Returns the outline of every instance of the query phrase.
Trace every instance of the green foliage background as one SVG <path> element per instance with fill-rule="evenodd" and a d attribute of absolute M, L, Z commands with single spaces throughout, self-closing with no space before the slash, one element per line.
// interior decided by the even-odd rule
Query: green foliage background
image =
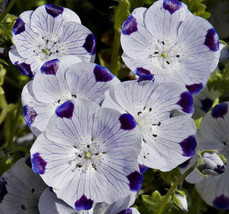
<path fill-rule="evenodd" d="M 11 0 L 7 7 L 3 7 L 7 1 L 0 0 L 0 5 L 2 5 L 0 17 L 0 47 L 4 47 L 5 51 L 0 59 L 0 176 L 15 163 L 20 158 L 29 154 L 31 143 L 25 142 L 18 144 L 18 140 L 32 132 L 29 129 L 26 125 L 23 118 L 23 111 L 20 98 L 23 86 L 29 81 L 29 78 L 22 75 L 10 61 L 8 55 L 12 41 L 11 33 L 14 22 L 21 13 L 27 10 L 34 10 L 39 6 L 48 3 L 54 4 L 58 6 L 66 7 L 71 9 L 77 13 L 81 19 L 82 23 L 92 31 L 96 38 L 97 47 L 96 56 L 96 63 L 100 64 L 107 67 L 123 81 L 133 78 L 130 71 L 126 68 L 121 60 L 120 34 L 122 23 L 135 8 L 143 6 L 148 7 L 153 4 L 154 0 L 98 0 L 100 1 L 89 0 Z M 148 170 L 144 175 L 144 180 L 142 189 L 138 194 L 136 202 L 134 206 L 143 214 L 157 213 L 168 190 L 175 182 L 180 175 L 179 170 L 176 169 L 170 172 L 164 173 L 154 170 Z M 194 186 L 184 181 L 179 184 L 175 191 L 183 190 L 188 195 L 189 209 L 188 213 L 193 214 L 216 213 L 229 213 L 225 211 L 220 211 L 205 204 L 199 196 L 194 187 Z M 220 101 L 229 101 L 229 62 L 219 65 L 219 71 L 212 76 L 208 83 L 208 88 L 218 90 Z M 211 10 L 220 0 L 216 1 L 212 0 L 183 0 L 194 14 L 207 19 L 211 16 Z M 163 213 L 179 214 L 184 212 L 177 205 L 172 193 Z M 223 38 L 224 42 L 228 42 L 229 38 Z M 229 21 L 229 12 L 225 15 Z"/>

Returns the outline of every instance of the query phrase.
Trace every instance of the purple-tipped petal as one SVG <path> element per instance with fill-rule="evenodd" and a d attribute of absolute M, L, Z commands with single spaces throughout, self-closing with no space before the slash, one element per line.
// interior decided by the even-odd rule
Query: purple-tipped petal
<path fill-rule="evenodd" d="M 209 47 L 209 49 L 215 52 L 219 50 L 219 39 L 217 34 L 215 30 L 213 29 L 215 28 L 210 28 L 212 29 L 209 29 L 206 35 L 206 36 L 204 44 L 205 45 L 208 47 Z"/>
<path fill-rule="evenodd" d="M 47 162 L 41 157 L 40 158 L 40 154 L 39 153 L 35 153 L 31 158 L 32 168 L 33 171 L 38 174 L 44 174 L 46 169 Z"/>
<path fill-rule="evenodd" d="M 74 109 L 74 105 L 71 101 L 67 101 L 61 105 L 57 107 L 56 111 L 56 115 L 62 118 L 71 118 L 73 114 Z"/>
<path fill-rule="evenodd" d="M 132 214 L 133 213 L 131 209 L 132 208 L 128 208 L 128 209 L 122 211 L 117 214 Z"/>
<path fill-rule="evenodd" d="M 191 157 L 194 155 L 196 146 L 196 141 L 195 136 L 189 136 L 189 137 L 183 140 L 180 144 L 181 148 L 182 146 L 183 154 L 181 155 Z"/>
<path fill-rule="evenodd" d="M 122 34 L 127 35 L 133 34 L 132 33 L 137 31 L 138 30 L 137 26 L 137 22 L 135 18 L 133 17 L 135 16 L 130 15 L 124 23 L 122 27 Z"/>
<path fill-rule="evenodd" d="M 25 22 L 19 17 L 16 21 L 13 27 L 13 31 L 14 35 L 16 35 L 22 33 L 24 30 L 25 32 Z"/>
<path fill-rule="evenodd" d="M 212 109 L 212 110 L 211 114 L 213 118 L 217 118 L 219 117 L 224 118 L 224 115 L 227 114 L 228 110 L 228 108 L 227 103 L 222 103 L 217 105 Z"/>
<path fill-rule="evenodd" d="M 61 7 L 56 6 L 51 4 L 46 4 L 48 5 L 45 5 L 46 12 L 55 18 L 56 17 L 63 13 L 63 10 L 65 10 Z"/>
<path fill-rule="evenodd" d="M 136 171 L 134 172 L 133 172 L 129 175 L 127 177 L 129 181 L 129 186 L 131 191 L 139 191 L 141 188 L 143 179 L 143 175 L 140 173 Z"/>
<path fill-rule="evenodd" d="M 186 113 L 193 113 L 194 110 L 193 105 L 193 99 L 192 95 L 188 92 L 184 92 L 179 96 L 181 97 L 179 101 L 176 103 L 181 106 L 183 111 Z"/>
<path fill-rule="evenodd" d="M 208 112 L 211 108 L 211 107 L 213 104 L 213 100 L 212 100 L 208 98 L 204 98 L 206 99 L 201 100 L 201 108 L 204 112 Z"/>
<path fill-rule="evenodd" d="M 25 121 L 29 127 L 30 127 L 33 122 L 35 119 L 37 115 L 36 111 L 31 107 L 27 105 L 26 104 L 23 108 L 24 112 L 24 117 Z"/>
<path fill-rule="evenodd" d="M 84 210 L 88 210 L 91 209 L 91 208 L 93 204 L 93 200 L 89 199 L 84 195 L 82 195 L 82 197 L 78 200 L 75 202 L 75 209 L 78 211 Z"/>
<path fill-rule="evenodd" d="M 95 54 L 95 49 L 96 51 L 95 45 L 96 47 L 95 38 L 93 34 L 89 34 L 86 38 L 85 42 L 83 46 L 87 51 L 88 53 L 92 55 Z"/>
<path fill-rule="evenodd" d="M 41 72 L 48 75 L 55 75 L 59 67 L 59 61 L 58 59 L 54 59 L 49 61 L 48 61 L 45 63 L 44 64 L 41 68 Z"/>
<path fill-rule="evenodd" d="M 94 73 L 96 81 L 105 82 L 112 80 L 114 77 L 114 75 L 106 68 L 102 66 L 98 65 L 96 65 L 94 69 Z"/>
<path fill-rule="evenodd" d="M 200 83 L 198 84 L 186 85 L 186 87 L 192 95 L 197 94 L 203 87 L 202 83 Z"/>
<path fill-rule="evenodd" d="M 6 184 L 7 184 L 6 180 L 2 177 L 0 180 L 0 203 L 1 203 L 5 195 L 8 193 L 6 188 Z"/>
<path fill-rule="evenodd" d="M 163 8 L 166 10 L 167 10 L 172 14 L 182 6 L 182 3 L 180 1 L 176 0 L 164 0 L 163 4 Z"/>
<path fill-rule="evenodd" d="M 141 67 L 140 67 L 135 70 L 136 76 L 137 74 L 140 78 L 139 77 L 139 81 L 148 80 L 152 80 L 154 79 L 154 75 L 153 74 L 152 75 L 150 71 Z"/>
<path fill-rule="evenodd" d="M 229 198 L 225 196 L 223 194 L 215 198 L 215 200 L 213 202 L 213 206 L 214 206 L 219 209 L 225 210 L 229 208 Z"/>
<path fill-rule="evenodd" d="M 148 170 L 148 167 L 144 165 L 140 164 L 139 165 L 140 173 L 142 173 L 142 174 Z"/>
<path fill-rule="evenodd" d="M 128 130 L 134 129 L 137 125 L 137 123 L 133 117 L 133 116 L 127 113 L 123 114 L 119 117 L 119 120 L 121 124 L 121 129 Z"/>
<path fill-rule="evenodd" d="M 21 63 L 20 65 L 19 63 L 17 67 L 18 69 L 22 74 L 27 76 L 31 78 L 34 76 L 33 72 L 31 70 L 31 66 L 30 65 L 25 63 Z"/>

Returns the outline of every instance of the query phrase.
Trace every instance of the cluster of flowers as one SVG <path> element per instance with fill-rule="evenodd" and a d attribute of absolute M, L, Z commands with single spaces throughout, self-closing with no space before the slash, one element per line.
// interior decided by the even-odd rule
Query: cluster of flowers
<path fill-rule="evenodd" d="M 159 0 L 149 8 L 136 8 L 123 24 L 121 36 L 121 44 L 124 52 L 122 56 L 124 63 L 138 76 L 137 80 L 122 82 L 105 67 L 93 63 L 95 56 L 95 39 L 92 33 L 82 25 L 78 16 L 72 10 L 51 5 L 44 5 L 35 10 L 22 13 L 17 20 L 13 28 L 13 38 L 14 44 L 9 55 L 11 60 L 23 74 L 33 78 L 22 90 L 22 99 L 25 121 L 37 138 L 31 149 L 31 159 L 32 169 L 37 175 L 29 171 L 24 159 L 20 160 L 11 170 L 3 175 L 0 182 L 0 210 L 4 213 L 15 213 L 21 209 L 25 210 L 32 206 L 27 198 L 36 193 L 40 213 L 92 213 L 140 213 L 134 208 L 128 208 L 134 203 L 137 191 L 141 189 L 144 171 L 148 168 L 169 171 L 188 160 L 195 154 L 196 142 L 196 125 L 191 117 L 194 111 L 192 95 L 197 94 L 206 83 L 211 73 L 217 66 L 220 54 L 218 37 L 213 27 L 204 19 L 193 15 L 184 4 L 176 0 Z M 221 125 L 226 117 L 228 104 L 222 104 L 211 114 Z M 209 204 L 214 200 L 213 205 L 220 208 L 228 206 L 229 196 L 227 191 L 228 197 L 222 193 L 217 199 L 211 198 Z M 15 197 L 22 198 L 13 192 L 20 186 L 26 186 L 23 191 L 26 199 L 15 200 Z M 200 191 L 204 195 L 211 191 L 201 186 Z M 205 128 L 201 128 L 207 135 L 211 132 Z M 41 183 L 43 181 L 50 187 L 44 191 L 46 185 Z M 18 201 L 15 207 L 11 206 L 13 201 Z M 202 142 L 209 143 L 209 137 Z M 224 144 L 227 147 L 227 139 Z M 12 181 L 12 175 L 16 175 Z"/>

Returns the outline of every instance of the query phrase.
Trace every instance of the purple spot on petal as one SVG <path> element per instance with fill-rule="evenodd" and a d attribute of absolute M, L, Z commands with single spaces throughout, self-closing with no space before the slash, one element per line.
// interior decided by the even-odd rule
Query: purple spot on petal
<path fill-rule="evenodd" d="M 62 118 L 71 118 L 73 114 L 74 108 L 74 104 L 70 101 L 66 101 L 66 102 L 57 107 L 55 113 L 56 111 L 57 116 L 61 117 Z"/>
<path fill-rule="evenodd" d="M 163 8 L 166 10 L 167 10 L 172 14 L 182 6 L 182 3 L 180 1 L 176 0 L 164 0 L 163 4 Z"/>
<path fill-rule="evenodd" d="M 47 163 L 41 156 L 40 158 L 40 153 L 36 153 L 31 157 L 32 169 L 33 171 L 38 174 L 44 174 L 45 172 L 46 167 Z"/>
<path fill-rule="evenodd" d="M 135 16 L 130 15 L 123 24 L 122 29 L 122 34 L 127 35 L 133 34 L 132 33 L 137 31 L 138 30 L 137 26 L 137 22 L 135 18 L 133 17 Z"/>
<path fill-rule="evenodd" d="M 94 69 L 94 73 L 96 81 L 105 82 L 112 80 L 114 77 L 114 75 L 106 68 L 102 66 L 98 65 L 96 65 Z"/>
<path fill-rule="evenodd" d="M 223 194 L 221 195 L 217 197 L 216 197 L 212 204 L 214 204 L 212 205 L 219 209 L 225 210 L 229 208 L 229 198 L 225 196 Z"/>
<path fill-rule="evenodd" d="M 58 59 L 55 59 L 45 62 L 41 68 L 41 72 L 48 75 L 55 75 L 59 67 L 59 61 Z"/>
<path fill-rule="evenodd" d="M 17 66 L 18 69 L 22 74 L 27 76 L 31 78 L 34 76 L 33 72 L 31 70 L 31 66 L 30 65 L 25 63 L 22 63 Z"/>
<path fill-rule="evenodd" d="M 91 209 L 91 208 L 93 204 L 93 200 L 89 199 L 84 195 L 82 195 L 82 197 L 78 200 L 75 202 L 75 207 L 76 211 L 88 210 Z"/>
<path fill-rule="evenodd" d="M 213 101 L 211 99 L 207 98 L 202 100 L 201 101 L 201 108 L 204 112 L 208 112 L 211 108 L 212 104 L 213 106 Z"/>
<path fill-rule="evenodd" d="M 212 110 L 211 114 L 213 118 L 217 118 L 219 117 L 224 118 L 224 115 L 227 114 L 228 110 L 228 107 L 226 103 L 222 103 L 217 105 L 216 105 Z"/>
<path fill-rule="evenodd" d="M 144 165 L 139 164 L 140 173 L 143 173 L 147 171 L 148 169 L 148 167 Z"/>
<path fill-rule="evenodd" d="M 191 158 L 179 165 L 180 168 L 186 168 L 189 164 L 191 160 Z"/>
<path fill-rule="evenodd" d="M 181 155 L 191 157 L 193 156 L 195 152 L 196 144 L 195 136 L 189 136 L 189 137 L 183 140 L 180 144 L 181 148 L 182 146 L 183 154 Z"/>
<path fill-rule="evenodd" d="M 132 214 L 133 213 L 131 208 L 129 208 L 127 209 L 122 211 L 117 214 Z"/>
<path fill-rule="evenodd" d="M 154 75 L 153 74 L 152 75 L 150 71 L 141 67 L 137 67 L 139 68 L 136 68 L 135 72 L 137 76 L 138 74 L 139 78 L 140 76 L 139 81 L 148 80 L 152 80 L 154 79 Z"/>
<path fill-rule="evenodd" d="M 16 21 L 13 27 L 13 31 L 14 35 L 20 34 L 21 32 L 25 31 L 25 24 L 23 20 L 19 17 Z"/>
<path fill-rule="evenodd" d="M 31 107 L 27 105 L 26 104 L 23 108 L 24 112 L 24 117 L 25 121 L 30 128 L 31 125 L 34 121 L 37 115 L 36 111 Z"/>
<path fill-rule="evenodd" d="M 186 86 L 186 87 L 191 94 L 193 95 L 198 93 L 203 87 L 202 83 L 195 83 L 197 84 L 187 85 Z"/>
<path fill-rule="evenodd" d="M 176 103 L 182 107 L 182 111 L 186 113 L 192 113 L 194 112 L 193 103 L 193 99 L 192 95 L 188 92 L 183 92 L 180 96 L 180 100 Z"/>
<path fill-rule="evenodd" d="M 6 184 L 7 184 L 6 180 L 2 177 L 1 176 L 0 183 L 0 203 L 1 203 L 4 197 L 8 192 L 7 191 Z"/>
<path fill-rule="evenodd" d="M 119 120 L 121 124 L 121 129 L 128 130 L 134 129 L 137 125 L 137 123 L 133 117 L 133 116 L 127 113 L 123 114 L 119 117 Z"/>
<path fill-rule="evenodd" d="M 210 28 L 212 29 L 209 29 L 206 35 L 206 36 L 205 40 L 204 45 L 208 46 L 211 51 L 215 51 L 214 52 L 219 50 L 219 38 L 215 30 L 213 29 L 215 28 Z"/>
<path fill-rule="evenodd" d="M 136 171 L 134 172 L 133 172 L 129 175 L 127 177 L 129 181 L 129 186 L 131 191 L 139 191 L 141 188 L 143 179 L 143 175 L 140 173 Z"/>
<path fill-rule="evenodd" d="M 95 38 L 93 34 L 89 34 L 86 38 L 85 42 L 83 46 L 87 51 L 88 53 L 92 55 L 95 54 L 95 49 L 96 51 L 95 45 L 96 47 Z"/>
<path fill-rule="evenodd" d="M 46 4 L 48 5 L 45 5 L 46 12 L 49 14 L 54 17 L 54 18 L 63 13 L 63 9 L 64 8 L 60 7 L 50 4 Z"/>

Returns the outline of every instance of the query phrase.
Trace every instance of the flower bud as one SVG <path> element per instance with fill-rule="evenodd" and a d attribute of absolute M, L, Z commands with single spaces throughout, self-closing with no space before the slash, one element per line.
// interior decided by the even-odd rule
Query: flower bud
<path fill-rule="evenodd" d="M 227 60 L 228 58 L 229 60 L 229 50 L 227 46 L 225 44 L 221 43 L 219 44 L 220 52 L 220 62 L 223 62 Z"/>
<path fill-rule="evenodd" d="M 181 209 L 186 212 L 188 212 L 188 206 L 187 197 L 185 193 L 186 192 L 184 192 L 180 190 L 181 191 L 177 191 L 180 193 L 175 193 L 174 196 L 173 200 L 177 206 Z"/>
<path fill-rule="evenodd" d="M 221 174 L 225 172 L 225 164 L 221 157 L 217 154 L 215 153 L 211 153 L 205 152 L 202 157 L 203 163 L 198 166 L 198 169 L 202 174 L 207 175 L 217 175 Z"/>

